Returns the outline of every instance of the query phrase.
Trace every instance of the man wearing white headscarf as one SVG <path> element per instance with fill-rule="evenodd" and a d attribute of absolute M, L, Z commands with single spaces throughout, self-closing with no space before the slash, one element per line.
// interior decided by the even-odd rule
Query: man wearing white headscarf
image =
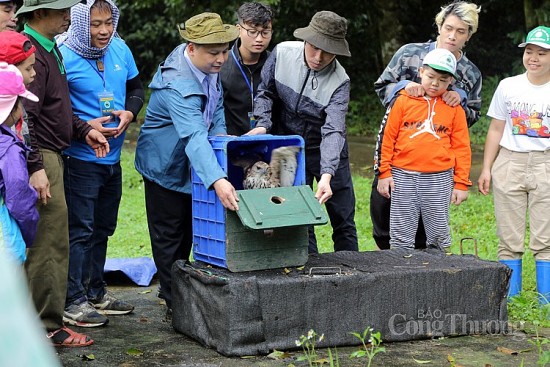
<path fill-rule="evenodd" d="M 143 106 L 144 92 L 131 51 L 116 33 L 120 11 L 112 0 L 88 0 L 71 8 L 71 25 L 67 33 L 57 39 L 66 67 L 70 94 L 74 114 L 86 121 L 105 116 L 102 123 L 95 120 L 92 126 L 108 138 L 111 149 L 106 158 L 98 159 L 91 148 L 79 140 L 73 140 L 70 147 L 64 151 L 65 192 L 68 206 L 70 250 L 67 295 L 64 316 L 65 322 L 76 326 L 92 327 L 104 325 L 109 321 L 105 315 L 117 315 L 131 313 L 134 307 L 125 301 L 119 300 L 107 292 L 103 277 L 108 239 L 115 231 L 122 192 L 122 179 L 120 156 L 126 130 Z"/>

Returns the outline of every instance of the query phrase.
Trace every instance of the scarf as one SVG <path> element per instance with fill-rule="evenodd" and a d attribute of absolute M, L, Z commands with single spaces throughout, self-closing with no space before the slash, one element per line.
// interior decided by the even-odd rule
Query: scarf
<path fill-rule="evenodd" d="M 91 8 L 96 0 L 86 0 L 86 4 L 79 3 L 71 8 L 71 24 L 67 32 L 57 37 L 56 41 L 58 45 L 64 44 L 70 49 L 82 57 L 89 59 L 96 59 L 100 58 L 106 54 L 113 37 L 118 37 L 116 31 L 120 14 L 119 9 L 112 0 L 104 0 L 111 5 L 112 18 L 113 22 L 113 33 L 106 47 L 98 48 L 91 46 L 90 27 L 90 18 Z"/>

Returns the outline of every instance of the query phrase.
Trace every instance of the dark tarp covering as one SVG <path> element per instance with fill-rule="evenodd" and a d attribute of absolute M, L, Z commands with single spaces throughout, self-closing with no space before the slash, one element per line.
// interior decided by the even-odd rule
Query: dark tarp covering
<path fill-rule="evenodd" d="M 382 341 L 402 341 L 442 336 L 497 333 L 506 331 L 506 299 L 510 270 L 502 264 L 478 259 L 472 256 L 447 255 L 435 250 L 416 251 L 389 250 L 368 252 L 342 252 L 310 255 L 307 263 L 303 268 L 276 269 L 239 273 L 234 273 L 199 262 L 192 263 L 176 262 L 173 267 L 173 327 L 178 331 L 227 356 L 266 354 L 273 350 L 295 349 L 297 339 L 313 328 L 318 335 L 325 334 L 324 340 L 315 344 L 319 347 L 328 347 L 361 344 L 350 332 L 362 332 L 369 326 L 382 333 Z"/>

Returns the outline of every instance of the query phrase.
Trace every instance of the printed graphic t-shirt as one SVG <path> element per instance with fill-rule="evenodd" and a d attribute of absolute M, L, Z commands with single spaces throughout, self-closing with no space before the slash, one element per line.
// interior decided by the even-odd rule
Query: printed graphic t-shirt
<path fill-rule="evenodd" d="M 527 78 L 527 73 L 519 75 L 502 80 L 496 90 L 488 110 L 488 116 L 496 119 L 505 121 L 505 129 L 499 145 L 509 150 L 518 152 L 543 151 L 550 149 L 550 82 L 543 85 L 533 85 Z"/>

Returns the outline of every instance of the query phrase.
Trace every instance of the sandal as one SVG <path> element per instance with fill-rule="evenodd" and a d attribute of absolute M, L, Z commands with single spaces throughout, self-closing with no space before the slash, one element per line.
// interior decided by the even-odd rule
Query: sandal
<path fill-rule="evenodd" d="M 64 326 L 64 327 L 54 331 L 47 334 L 47 338 L 51 340 L 53 345 L 57 347 L 83 347 L 91 345 L 95 342 L 86 335 L 78 333 Z"/>

